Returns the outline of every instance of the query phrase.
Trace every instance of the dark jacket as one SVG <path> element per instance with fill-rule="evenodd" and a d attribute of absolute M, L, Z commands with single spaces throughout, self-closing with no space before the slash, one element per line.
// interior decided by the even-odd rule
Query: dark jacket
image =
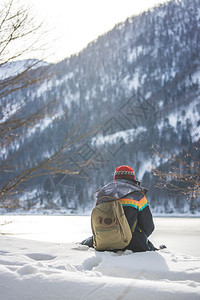
<path fill-rule="evenodd" d="M 110 201 L 114 199 L 112 198 L 118 199 L 122 202 L 123 208 L 129 224 L 132 231 L 134 231 L 132 240 L 127 248 L 135 251 L 139 251 L 154 250 L 152 245 L 147 239 L 154 230 L 154 225 L 152 215 L 147 201 L 146 194 L 148 190 L 145 188 L 140 186 L 140 182 L 136 181 L 131 181 L 123 179 L 118 179 L 110 182 L 106 185 L 100 189 L 96 191 L 95 195 L 97 198 L 97 205 L 105 201 Z M 137 222 L 137 226 L 135 230 L 136 221 Z"/>

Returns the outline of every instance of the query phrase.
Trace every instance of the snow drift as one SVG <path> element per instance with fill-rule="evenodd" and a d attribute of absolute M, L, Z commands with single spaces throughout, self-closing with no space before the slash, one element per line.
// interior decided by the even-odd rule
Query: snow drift
<path fill-rule="evenodd" d="M 0 289 L 1 299 L 6 300 L 21 299 L 19 300 L 35 299 L 39 300 L 72 299 L 144 299 L 148 297 L 148 299 L 199 299 L 200 295 L 200 258 L 182 254 L 177 254 L 173 253 L 168 250 L 162 250 L 158 252 L 134 253 L 128 251 L 115 253 L 109 252 L 99 252 L 82 245 L 70 243 L 51 243 L 34 241 L 4 236 L 0 236 L 1 245 L 0 256 Z"/>

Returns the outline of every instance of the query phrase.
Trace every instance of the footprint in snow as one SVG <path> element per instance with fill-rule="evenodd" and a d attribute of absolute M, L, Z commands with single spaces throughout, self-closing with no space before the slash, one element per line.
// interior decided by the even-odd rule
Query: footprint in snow
<path fill-rule="evenodd" d="M 48 260 L 52 260 L 56 258 L 57 257 L 52 255 L 40 253 L 29 253 L 31 254 L 26 254 L 27 256 L 28 257 L 34 260 L 39 261 Z"/>
<path fill-rule="evenodd" d="M 0 255 L 4 255 L 9 253 L 10 252 L 6 251 L 1 250 L 0 253 Z"/>

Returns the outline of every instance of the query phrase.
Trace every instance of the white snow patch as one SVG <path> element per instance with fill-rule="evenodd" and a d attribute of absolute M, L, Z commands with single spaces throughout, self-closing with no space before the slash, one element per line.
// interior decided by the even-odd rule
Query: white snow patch
<path fill-rule="evenodd" d="M 188 104 L 187 109 L 183 108 L 185 111 L 185 115 L 181 115 L 180 113 L 181 109 L 178 110 L 180 111 L 175 111 L 164 117 L 168 117 L 169 121 L 169 124 L 176 129 L 177 121 L 181 121 L 183 127 L 185 125 L 187 120 L 191 120 L 190 121 L 194 130 L 194 134 L 193 139 L 194 142 L 197 135 L 196 134 L 200 129 L 198 128 L 197 123 L 200 119 L 200 113 L 198 110 L 197 105 L 199 104 L 200 98 L 199 98 L 194 101 Z M 164 121 L 163 119 L 160 124 L 158 125 L 159 131 L 163 127 Z M 159 105 L 162 103 L 160 100 Z"/>
<path fill-rule="evenodd" d="M 152 93 L 151 92 L 147 92 L 145 96 L 146 100 L 147 99 L 150 97 Z"/>
<path fill-rule="evenodd" d="M 140 168 L 137 174 L 137 178 L 138 180 L 142 180 L 143 176 L 144 176 L 145 172 L 150 172 L 152 168 L 152 161 L 153 161 L 151 158 L 147 160 L 143 159 L 145 160 L 141 160 L 141 163 Z"/>
<path fill-rule="evenodd" d="M 25 103 L 24 100 L 21 100 L 20 104 L 17 102 L 8 103 L 3 107 L 2 108 L 2 118 L 0 119 L 0 123 L 6 122 L 8 119 L 16 113 L 17 113 L 18 109 L 22 107 L 24 104 Z"/>
<path fill-rule="evenodd" d="M 158 104 L 159 108 L 161 108 L 163 106 L 164 102 L 163 100 L 160 100 Z"/>
<path fill-rule="evenodd" d="M 168 116 L 170 125 L 175 128 L 178 120 L 179 119 L 179 115 L 178 112 L 173 112 L 175 113 L 172 113 Z"/>
<path fill-rule="evenodd" d="M 156 13 L 156 17 L 157 16 L 161 18 L 164 18 L 166 14 L 166 11 L 164 9 L 162 10 L 159 9 Z"/>
<path fill-rule="evenodd" d="M 128 91 L 132 91 L 130 90 L 135 89 L 135 91 L 138 87 L 140 83 L 139 82 L 139 73 L 136 71 L 131 79 L 129 76 L 126 76 L 123 80 L 122 84 Z"/>
<path fill-rule="evenodd" d="M 56 114 L 51 116 L 46 116 L 44 119 L 40 120 L 40 122 L 33 127 L 28 130 L 26 134 L 26 137 L 24 138 L 28 138 L 31 137 L 38 129 L 41 132 L 51 124 L 56 118 L 60 118 L 65 113 L 60 111 Z"/>
<path fill-rule="evenodd" d="M 44 93 L 52 89 L 53 88 L 60 86 L 64 83 L 68 84 L 67 83 L 67 81 L 70 79 L 74 77 L 74 73 L 70 72 L 68 74 L 63 77 L 64 78 L 57 80 L 59 79 L 53 78 L 54 79 L 44 81 L 37 90 L 37 96 L 39 97 Z"/>
<path fill-rule="evenodd" d="M 37 90 L 37 97 L 39 97 L 44 93 L 52 89 L 52 86 L 53 88 L 55 83 L 54 80 L 45 80 L 40 86 Z M 60 81 L 57 81 L 57 85 L 58 83 Z"/>
<path fill-rule="evenodd" d="M 174 34 L 172 30 L 170 29 L 168 29 L 168 34 L 172 36 L 174 36 Z"/>
<path fill-rule="evenodd" d="M 200 82 L 200 71 L 198 71 L 192 75 L 192 81 L 195 82 L 193 83 Z"/>
<path fill-rule="evenodd" d="M 61 81 L 58 82 L 61 83 L 69 81 L 68 80 L 73 78 L 74 77 L 74 73 L 72 72 L 70 72 L 66 75 L 65 75 Z"/>
<path fill-rule="evenodd" d="M 155 156 L 155 157 L 147 159 L 144 158 L 146 157 L 140 158 L 140 166 L 139 170 L 137 174 L 137 179 L 141 181 L 146 171 L 147 172 L 151 172 L 152 168 L 157 168 L 161 164 L 160 160 L 161 160 L 160 158 Z M 167 160 L 162 158 L 162 163 L 169 161 Z"/>
<path fill-rule="evenodd" d="M 132 90 L 134 87 L 135 91 L 138 87 L 139 85 L 139 73 L 137 72 L 133 75 L 135 76 L 131 79 L 133 80 L 130 80 L 129 85 L 129 90 Z"/>
<path fill-rule="evenodd" d="M 38 190 L 36 189 L 32 189 L 34 190 L 26 192 L 21 196 L 20 196 L 19 200 L 22 201 L 27 200 L 25 199 L 30 199 L 36 196 L 38 192 Z"/>
<path fill-rule="evenodd" d="M 100 135 L 96 137 L 92 138 L 92 140 L 91 142 L 93 146 L 100 146 L 106 144 L 117 144 L 122 138 L 125 143 L 129 143 L 133 141 L 136 137 L 139 134 L 146 131 L 146 128 L 142 127 L 139 127 L 135 129 L 131 129 L 123 131 L 119 131 L 113 134 L 105 136 Z"/>
<path fill-rule="evenodd" d="M 131 52 L 129 53 L 128 58 L 129 63 L 131 63 L 137 59 L 137 58 L 140 54 L 141 52 L 142 54 L 142 48 L 143 50 L 142 46 L 138 46 L 138 47 L 133 48 Z"/>

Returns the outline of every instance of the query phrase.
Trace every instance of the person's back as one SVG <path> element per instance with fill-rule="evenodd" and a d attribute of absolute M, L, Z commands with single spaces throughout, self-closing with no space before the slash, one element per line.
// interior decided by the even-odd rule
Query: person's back
<path fill-rule="evenodd" d="M 101 189 L 97 190 L 95 194 L 97 198 L 97 203 L 98 205 L 105 202 L 113 201 L 113 198 L 119 200 L 122 204 L 124 211 L 126 217 L 132 233 L 132 238 L 128 246 L 121 250 L 129 249 L 135 252 L 146 251 L 153 251 L 157 249 L 152 244 L 148 239 L 149 235 L 154 231 L 154 225 L 151 212 L 146 197 L 147 189 L 140 186 L 140 183 L 136 180 L 135 175 L 133 169 L 127 166 L 121 166 L 115 169 L 114 180 L 105 185 Z M 85 240 L 81 243 L 93 247 L 93 237 Z"/>

